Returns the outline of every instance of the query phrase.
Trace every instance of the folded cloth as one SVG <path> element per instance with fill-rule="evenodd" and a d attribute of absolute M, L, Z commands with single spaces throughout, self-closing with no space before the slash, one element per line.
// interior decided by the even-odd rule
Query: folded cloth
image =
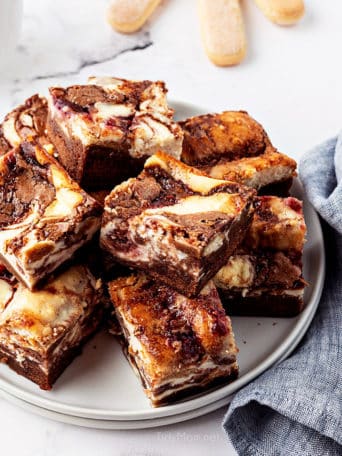
<path fill-rule="evenodd" d="M 301 344 L 289 358 L 266 372 L 236 394 L 224 419 L 223 426 L 238 454 L 245 456 L 307 456 L 342 456 L 342 136 L 328 141 L 306 154 L 300 162 L 299 171 L 302 182 L 310 201 L 322 217 L 327 257 L 327 272 L 323 293 L 316 316 Z"/>

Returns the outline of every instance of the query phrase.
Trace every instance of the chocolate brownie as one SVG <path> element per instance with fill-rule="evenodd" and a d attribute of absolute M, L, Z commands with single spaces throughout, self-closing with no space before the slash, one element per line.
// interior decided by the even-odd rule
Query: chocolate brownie
<path fill-rule="evenodd" d="M 49 390 L 67 366 L 81 351 L 82 346 L 99 327 L 102 321 L 103 310 L 102 303 L 102 287 L 101 282 L 96 280 L 85 266 L 75 265 L 49 280 L 40 291 L 31 291 L 26 288 L 1 266 L 0 279 L 0 360 L 6 363 L 16 372 L 39 385 L 41 389 Z"/>
<path fill-rule="evenodd" d="M 102 209 L 100 205 L 79 187 L 53 157 L 47 154 L 43 148 L 37 144 L 25 141 L 21 146 L 0 157 L 0 259 L 12 273 L 28 288 L 33 289 L 41 279 L 45 278 L 60 265 L 70 258 L 77 249 L 90 240 L 99 228 Z"/>
<path fill-rule="evenodd" d="M 233 315 L 257 315 L 277 317 L 287 317 L 297 315 L 304 307 L 304 292 L 306 283 L 303 279 L 302 262 L 302 257 L 306 231 L 306 227 L 302 210 L 302 202 L 292 197 L 283 199 L 276 197 L 266 196 L 256 198 L 253 218 L 245 239 L 223 268 L 216 274 L 214 281 L 219 290 L 220 296 L 229 313 Z"/>
<path fill-rule="evenodd" d="M 296 161 L 279 152 L 274 148 L 262 126 L 252 118 L 244 111 L 226 111 L 220 114 L 207 114 L 190 118 L 179 123 L 184 132 L 182 159 L 185 163 L 197 167 L 210 177 L 235 181 L 254 188 L 264 194 L 287 194 L 292 182 L 292 178 L 296 175 Z"/>
<path fill-rule="evenodd" d="M 255 209 L 252 222 L 244 240 L 244 244 L 251 249 L 271 249 L 284 251 L 289 250 L 294 250 L 302 253 L 306 234 L 306 225 L 303 212 L 303 202 L 293 197 L 281 198 L 273 196 L 262 196 L 255 198 L 254 205 Z"/>
<path fill-rule="evenodd" d="M 227 383 L 238 376 L 238 367 L 236 359 L 237 351 L 230 319 L 226 315 L 212 280 L 207 284 L 196 298 L 190 299 L 178 293 L 170 287 L 157 283 L 143 274 L 135 273 L 128 276 L 117 279 L 108 284 L 118 321 L 121 327 L 124 349 L 128 359 L 143 385 L 145 392 L 153 406 L 165 405 L 182 397 L 186 397 L 195 392 L 202 391 L 218 383 Z"/>
<path fill-rule="evenodd" d="M 136 178 L 132 178 L 116 187 L 106 199 L 100 238 L 102 248 L 112 254 L 118 262 L 143 271 L 190 297 L 196 295 L 224 264 L 243 238 L 251 220 L 254 191 L 235 183 L 208 178 L 198 171 L 163 153 L 159 152 L 147 160 L 143 172 Z"/>
<path fill-rule="evenodd" d="M 291 252 L 256 251 L 251 253 L 241 252 L 230 257 L 227 263 L 215 276 L 214 282 L 217 287 L 222 300 L 230 315 L 257 315 L 277 317 L 287 317 L 297 315 L 303 308 L 304 304 L 303 297 L 306 284 L 302 277 L 301 255 Z"/>
<path fill-rule="evenodd" d="M 67 88 L 54 87 L 50 89 L 48 121 L 47 125 L 49 134 L 57 148 L 60 161 L 74 179 L 80 182 L 81 186 L 89 190 L 109 188 L 131 176 L 135 176 L 142 170 L 145 159 L 160 149 L 178 158 L 180 158 L 183 135 L 181 128 L 172 120 L 173 112 L 168 106 L 166 100 L 166 88 L 164 82 L 136 81 L 104 77 L 105 78 L 89 78 L 89 84 L 72 86 Z"/>
<path fill-rule="evenodd" d="M 48 110 L 47 105 L 47 100 L 43 97 L 36 94 L 27 99 L 23 104 L 19 106 L 8 114 L 6 116 L 0 129 L 0 155 L 1 155 L 18 146 L 27 139 L 37 141 L 49 154 L 54 154 L 55 151 L 51 142 L 47 136 L 46 129 L 47 114 Z"/>

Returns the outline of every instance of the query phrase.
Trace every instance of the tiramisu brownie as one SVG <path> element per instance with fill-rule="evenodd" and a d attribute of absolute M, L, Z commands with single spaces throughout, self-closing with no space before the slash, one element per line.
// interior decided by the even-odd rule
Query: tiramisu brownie
<path fill-rule="evenodd" d="M 183 136 L 182 129 L 172 120 L 173 112 L 167 105 L 166 96 L 167 91 L 163 82 L 137 81 L 102 77 L 104 78 L 90 78 L 88 85 L 71 86 L 65 89 L 55 87 L 50 89 L 48 125 L 48 132 L 58 151 L 60 161 L 72 177 L 78 181 L 85 189 L 98 189 L 109 188 L 129 177 L 137 175 L 141 170 L 145 159 L 160 149 L 180 159 Z"/>
<path fill-rule="evenodd" d="M 302 266 L 302 257 L 306 231 L 301 202 L 294 198 L 258 197 L 255 202 L 255 210 L 252 223 L 242 244 L 230 258 L 224 267 L 216 274 L 214 281 L 219 290 L 220 295 L 230 314 L 235 315 L 257 315 L 277 317 L 288 317 L 296 315 L 303 309 L 304 304 L 303 297 L 306 284 L 303 279 Z"/>
<path fill-rule="evenodd" d="M 248 247 L 254 249 L 271 249 L 284 251 L 291 250 L 302 252 L 305 241 L 306 227 L 303 211 L 303 202 L 293 197 L 282 198 L 271 196 L 263 196 L 255 198 L 254 205 L 255 210 L 253 216 L 252 222 L 244 240 L 244 244 Z"/>
<path fill-rule="evenodd" d="M 102 209 L 100 205 L 79 187 L 77 183 L 72 180 L 61 166 L 37 144 L 27 142 L 22 143 L 20 147 L 9 152 L 0 158 L 0 256 L 1 260 L 11 272 L 29 288 L 33 289 L 36 284 L 72 256 L 75 251 L 89 240 L 99 228 Z"/>
<path fill-rule="evenodd" d="M 154 407 L 167 404 L 177 399 L 202 390 L 219 383 L 227 383 L 238 376 L 238 366 L 236 360 L 237 350 L 230 320 L 226 315 L 215 287 L 211 280 L 196 298 L 190 300 L 167 286 L 156 283 L 142 274 L 132 274 L 132 275 L 114 280 L 109 285 L 109 290 L 122 331 L 124 348 L 128 359 L 141 381 L 145 391 Z"/>
<path fill-rule="evenodd" d="M 198 171 L 163 153 L 160 152 L 146 160 L 144 171 L 136 178 L 130 179 L 115 188 L 106 199 L 100 239 L 102 248 L 109 251 L 119 262 L 143 271 L 161 281 L 173 287 L 181 293 L 191 297 L 197 294 L 211 277 L 222 267 L 243 238 L 250 222 L 252 201 L 255 191 L 234 183 L 207 178 Z"/>
<path fill-rule="evenodd" d="M 0 360 L 8 364 L 13 370 L 39 385 L 42 389 L 47 390 L 51 389 L 52 385 L 70 363 L 81 351 L 81 347 L 98 328 L 102 320 L 103 309 L 102 304 L 102 289 L 101 282 L 96 280 L 85 266 L 73 266 L 56 277 L 52 277 L 41 290 L 32 292 L 26 288 L 2 267 L 0 273 Z"/>
<path fill-rule="evenodd" d="M 287 194 L 292 182 L 292 178 L 296 175 L 296 161 L 277 151 L 272 145 L 266 133 L 259 123 L 258 123 L 245 112 L 241 111 L 227 111 L 220 114 L 207 114 L 190 118 L 180 123 L 184 133 L 182 160 L 189 165 L 196 166 L 209 176 L 218 179 L 224 179 L 237 182 L 252 187 L 265 194 L 268 192 L 272 193 Z"/>
<path fill-rule="evenodd" d="M 36 94 L 29 98 L 22 104 L 8 114 L 6 116 L 0 128 L 0 155 L 2 155 L 13 148 L 18 146 L 27 139 L 34 140 L 44 147 L 47 152 L 51 154 L 55 152 L 51 143 L 46 134 L 47 106 L 47 99 Z"/>

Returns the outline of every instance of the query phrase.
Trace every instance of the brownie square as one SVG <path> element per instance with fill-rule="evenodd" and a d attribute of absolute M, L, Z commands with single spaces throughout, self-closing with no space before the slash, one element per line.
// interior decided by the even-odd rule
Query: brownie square
<path fill-rule="evenodd" d="M 48 282 L 41 290 L 33 292 L 26 288 L 2 267 L 0 273 L 0 360 L 8 365 L 19 374 L 34 382 L 42 389 L 47 390 L 51 389 L 53 384 L 71 362 L 81 351 L 82 346 L 99 327 L 102 321 L 103 310 L 102 301 L 103 292 L 101 282 L 96 280 L 85 266 L 75 265 L 56 276 L 50 278 Z"/>
<path fill-rule="evenodd" d="M 54 155 L 55 151 L 51 142 L 47 136 L 46 130 L 47 112 L 48 114 L 47 99 L 37 94 L 35 94 L 29 98 L 22 104 L 6 115 L 6 116 L 0 128 L 0 155 L 4 154 L 13 148 L 18 147 L 23 141 L 30 140 L 34 140 L 40 144 L 49 153 Z"/>
<path fill-rule="evenodd" d="M 218 288 L 222 301 L 230 315 L 253 315 L 275 317 L 291 317 L 296 315 L 305 307 L 303 298 L 306 283 L 303 279 L 302 257 L 306 231 L 306 227 L 302 209 L 302 202 L 294 198 L 282 198 L 266 196 L 256 198 L 254 205 L 255 209 L 251 225 L 243 242 L 216 275 L 213 281 Z"/>
<path fill-rule="evenodd" d="M 297 315 L 304 309 L 304 291 L 307 283 L 303 280 L 301 256 L 293 252 L 255 251 L 250 252 L 240 251 L 231 256 L 226 264 L 214 277 L 214 282 L 217 287 L 224 306 L 230 315 L 260 316 L 271 317 L 292 317 Z"/>
<path fill-rule="evenodd" d="M 209 178 L 164 153 L 160 152 L 146 160 L 144 171 L 136 178 L 132 178 L 116 187 L 106 199 L 100 238 L 102 248 L 109 251 L 117 261 L 140 270 L 173 287 L 181 293 L 191 297 L 197 294 L 208 281 L 224 264 L 243 238 L 251 220 L 254 191 L 234 183 Z"/>
<path fill-rule="evenodd" d="M 292 178 L 296 175 L 296 161 L 274 149 L 263 127 L 244 111 L 226 111 L 219 114 L 207 114 L 193 117 L 179 123 L 184 133 L 182 160 L 189 165 L 195 166 L 210 177 L 238 182 L 256 189 L 263 194 L 272 194 L 287 195 L 292 182 Z"/>
<path fill-rule="evenodd" d="M 217 163 L 220 159 L 224 158 L 230 161 L 247 157 L 254 157 L 263 153 L 269 141 L 265 132 L 261 125 L 252 118 L 245 111 L 225 111 L 219 114 L 205 114 L 189 118 L 183 121 L 179 122 L 184 132 L 184 136 L 182 156 L 182 160 L 186 163 L 193 166 Z"/>
<path fill-rule="evenodd" d="M 211 280 L 196 298 L 190 299 L 178 293 L 170 287 L 157 283 L 143 274 L 135 273 L 126 277 L 122 277 L 109 283 L 109 290 L 114 306 L 117 318 L 122 330 L 122 338 L 125 354 L 142 383 L 143 387 L 153 406 L 165 405 L 180 398 L 206 389 L 216 384 L 229 382 L 238 376 L 238 366 L 236 360 L 237 350 L 230 321 L 221 304 L 216 288 Z"/>
<path fill-rule="evenodd" d="M 0 158 L 0 259 L 12 273 L 28 288 L 33 289 L 39 281 L 46 277 L 60 265 L 71 257 L 75 251 L 92 238 L 95 233 L 99 228 L 102 209 L 100 205 L 79 187 L 53 157 L 47 154 L 44 149 L 37 144 L 27 142 L 18 147 Z"/>
<path fill-rule="evenodd" d="M 306 231 L 306 225 L 303 212 L 303 202 L 293 197 L 282 198 L 273 196 L 260 196 L 255 199 L 254 205 L 255 209 L 253 219 L 244 241 L 247 247 L 254 249 L 271 249 L 285 251 L 290 250 L 294 250 L 302 253 L 305 241 Z"/>
<path fill-rule="evenodd" d="M 60 161 L 74 179 L 81 183 L 82 187 L 91 190 L 110 188 L 129 177 L 135 176 L 142 170 L 145 159 L 160 149 L 178 158 L 181 154 L 183 135 L 181 128 L 172 120 L 173 112 L 167 105 L 165 83 L 158 81 L 133 81 L 104 77 L 96 78 L 89 78 L 89 85 L 77 85 L 66 88 L 51 87 L 49 101 L 48 132 L 58 151 Z"/>

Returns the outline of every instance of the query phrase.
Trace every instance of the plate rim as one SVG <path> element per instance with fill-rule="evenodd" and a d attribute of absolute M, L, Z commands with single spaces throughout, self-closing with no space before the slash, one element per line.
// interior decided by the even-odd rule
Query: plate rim
<path fill-rule="evenodd" d="M 155 428 L 178 423 L 194 419 L 213 412 L 224 406 L 228 406 L 234 396 L 234 392 L 231 396 L 226 396 L 221 399 L 198 408 L 189 410 L 183 413 L 161 417 L 141 420 L 115 420 L 97 419 L 70 415 L 44 408 L 21 399 L 6 392 L 0 389 L 0 397 L 13 404 L 36 415 L 56 421 L 81 427 L 87 428 L 109 430 L 134 430 L 148 428 Z M 275 364 L 282 362 L 296 347 L 304 335 L 314 316 L 315 312 L 314 310 L 310 319 L 306 323 L 306 328 L 304 327 L 302 332 L 287 351 Z"/>
<path fill-rule="evenodd" d="M 24 390 L 18 386 L 9 383 L 0 377 L 0 389 L 11 396 L 37 407 L 61 414 L 80 418 L 109 421 L 143 421 L 180 415 L 189 411 L 195 411 L 229 397 L 278 362 L 286 358 L 299 342 L 307 330 L 316 312 L 323 289 L 325 276 L 325 253 L 323 233 L 318 215 L 307 199 L 303 189 L 298 179 L 296 179 L 305 204 L 305 208 L 310 214 L 310 223 L 315 226 L 315 230 L 319 237 L 318 243 L 319 261 L 317 268 L 317 281 L 312 286 L 312 293 L 309 301 L 292 329 L 288 335 L 271 354 L 255 367 L 229 384 L 182 402 L 158 408 L 152 408 L 138 411 L 130 410 L 115 411 L 83 407 L 60 403 L 48 398 L 41 397 L 32 392 Z M 205 113 L 211 111 L 193 103 L 171 100 L 170 105 L 177 110 L 193 111 L 195 115 L 201 112 Z"/>
<path fill-rule="evenodd" d="M 64 423 L 87 428 L 107 430 L 128 430 L 149 429 L 166 426 L 194 419 L 213 412 L 229 404 L 233 397 L 225 397 L 218 401 L 199 408 L 175 415 L 155 418 L 144 420 L 111 420 L 88 418 L 65 414 L 47 409 L 25 401 L 0 389 L 0 397 L 8 402 L 36 415 L 56 421 Z"/>
<path fill-rule="evenodd" d="M 23 409 L 41 417 L 64 423 L 87 428 L 109 430 L 131 430 L 160 427 L 178 423 L 194 419 L 213 412 L 224 406 L 228 406 L 235 395 L 226 396 L 219 400 L 208 404 L 197 409 L 190 410 L 186 412 L 175 415 L 142 420 L 109 420 L 89 418 L 70 415 L 65 414 L 41 407 L 25 401 L 6 392 L 0 389 L 0 397 L 13 404 L 18 406 Z M 303 328 L 303 332 L 299 336 L 293 343 L 286 353 L 275 364 L 282 362 L 296 347 L 304 335 L 307 328 Z M 307 322 L 307 327 L 309 326 L 315 313 L 314 311 L 311 317 Z"/>

